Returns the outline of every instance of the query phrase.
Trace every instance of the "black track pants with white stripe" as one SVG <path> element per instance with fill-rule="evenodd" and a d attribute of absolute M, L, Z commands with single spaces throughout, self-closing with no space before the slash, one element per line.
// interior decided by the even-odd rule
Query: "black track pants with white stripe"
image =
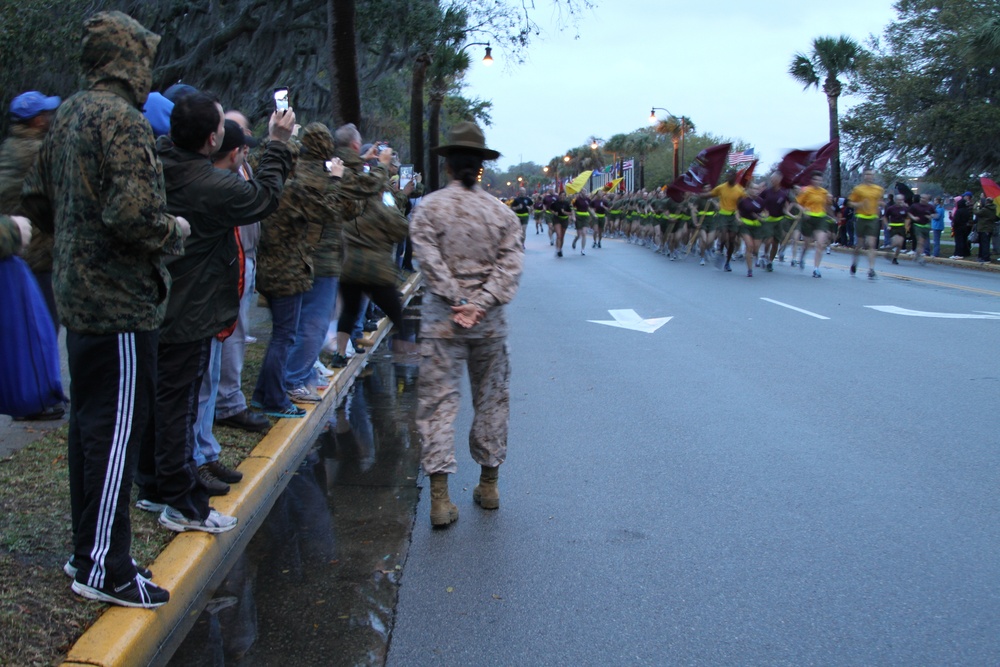
<path fill-rule="evenodd" d="M 68 454 L 75 563 L 78 568 L 77 581 L 98 588 L 123 584 L 136 576 L 131 560 L 130 494 L 141 440 L 152 417 L 155 395 L 158 331 L 94 335 L 67 331 L 67 347 L 71 385 Z"/>

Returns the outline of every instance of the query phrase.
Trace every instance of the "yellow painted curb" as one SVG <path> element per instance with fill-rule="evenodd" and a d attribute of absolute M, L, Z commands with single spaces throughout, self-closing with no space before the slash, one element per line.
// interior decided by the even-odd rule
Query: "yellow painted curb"
<path fill-rule="evenodd" d="M 212 581 L 220 581 L 232 555 L 241 552 L 260 525 L 308 449 L 325 426 L 329 412 L 339 405 L 366 363 L 368 354 L 357 354 L 335 375 L 320 404 L 305 407 L 307 414 L 303 419 L 280 419 L 237 469 L 245 476 L 227 495 L 213 499 L 213 506 L 221 512 L 239 517 L 237 529 L 217 535 L 195 532 L 178 534 L 149 568 L 155 573 L 155 582 L 171 592 L 170 602 L 154 611 L 111 606 L 72 646 L 62 667 L 131 667 L 166 662 L 199 616 L 206 597 L 212 592 L 205 589 Z M 414 273 L 400 288 L 405 306 L 423 282 L 421 274 Z M 388 334 L 392 324 L 384 317 L 377 331 L 365 334 L 374 349 Z"/>

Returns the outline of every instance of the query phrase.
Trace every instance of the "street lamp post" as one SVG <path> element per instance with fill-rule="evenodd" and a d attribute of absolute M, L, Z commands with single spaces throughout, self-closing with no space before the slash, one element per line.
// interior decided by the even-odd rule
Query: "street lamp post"
<path fill-rule="evenodd" d="M 440 85 L 443 80 L 436 77 L 438 85 L 434 85 L 434 80 L 431 87 L 428 126 L 428 140 L 432 149 L 439 145 L 440 137 L 440 111 L 446 89 Z M 440 158 L 432 155 L 429 158 L 426 185 L 428 193 L 437 190 L 440 185 Z M 493 62 L 490 43 L 473 42 L 465 45 L 458 49 L 459 55 L 467 49 L 476 46 L 485 46 L 485 55 L 482 60 L 483 66 L 491 66 Z"/>
<path fill-rule="evenodd" d="M 662 110 L 666 112 L 672 117 L 680 121 L 680 162 L 678 160 L 677 150 L 674 151 L 674 165 L 673 163 L 674 178 L 679 177 L 679 166 L 684 163 L 684 141 L 687 123 L 686 117 L 682 116 L 678 117 L 667 109 L 660 107 L 651 107 L 650 122 L 652 124 L 657 122 L 657 118 L 655 112 L 657 110 Z"/>

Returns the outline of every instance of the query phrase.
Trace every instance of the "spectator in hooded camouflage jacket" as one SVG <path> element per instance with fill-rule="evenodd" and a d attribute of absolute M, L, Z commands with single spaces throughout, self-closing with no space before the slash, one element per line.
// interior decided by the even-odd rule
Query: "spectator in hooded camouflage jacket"
<path fill-rule="evenodd" d="M 86 87 L 62 104 L 42 145 L 36 164 L 25 180 L 22 200 L 27 216 L 41 229 L 53 234 L 53 287 L 60 318 L 65 327 L 72 391 L 68 445 L 74 553 L 64 569 L 75 577 L 71 589 L 85 597 L 131 607 L 154 608 L 168 602 L 169 592 L 151 583 L 149 570 L 138 570 L 131 558 L 130 492 L 140 441 L 151 421 L 156 388 L 156 348 L 170 290 L 170 279 L 163 262 L 167 254 L 181 254 L 183 240 L 191 231 L 186 221 L 167 213 L 161 165 L 155 154 L 152 131 L 141 110 L 151 85 L 152 65 L 159 37 L 122 12 L 101 12 L 84 23 L 81 62 Z"/>

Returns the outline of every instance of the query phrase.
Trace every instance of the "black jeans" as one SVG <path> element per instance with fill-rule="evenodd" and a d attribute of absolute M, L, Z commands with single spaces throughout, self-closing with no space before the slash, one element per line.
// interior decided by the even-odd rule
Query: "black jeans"
<path fill-rule="evenodd" d="M 991 257 L 991 238 L 992 234 L 989 232 L 978 232 L 979 255 L 978 256 L 979 260 L 989 262 Z"/>
<path fill-rule="evenodd" d="M 343 301 L 342 311 L 338 321 L 338 332 L 345 333 L 351 333 L 359 312 L 362 294 L 368 294 L 371 299 L 390 319 L 398 327 L 402 327 L 402 308 L 398 293 L 395 286 L 383 286 L 365 285 L 341 281 L 339 288 Z"/>
<path fill-rule="evenodd" d="M 209 495 L 199 475 L 193 456 L 194 442 L 194 425 L 197 415 L 198 399 L 202 380 L 207 370 L 210 352 L 210 337 L 196 342 L 173 344 L 160 344 L 158 348 L 155 427 L 148 429 L 143 439 L 136 479 L 140 498 L 164 503 L 181 512 L 186 518 L 204 520 L 209 515 Z"/>
<path fill-rule="evenodd" d="M 131 561 L 130 493 L 142 438 L 153 418 L 157 369 L 157 331 L 93 335 L 67 330 L 67 348 L 70 374 L 72 379 L 67 459 L 69 467 L 72 527 L 77 581 L 96 588 L 119 585 L 134 579 L 136 571 Z"/>

